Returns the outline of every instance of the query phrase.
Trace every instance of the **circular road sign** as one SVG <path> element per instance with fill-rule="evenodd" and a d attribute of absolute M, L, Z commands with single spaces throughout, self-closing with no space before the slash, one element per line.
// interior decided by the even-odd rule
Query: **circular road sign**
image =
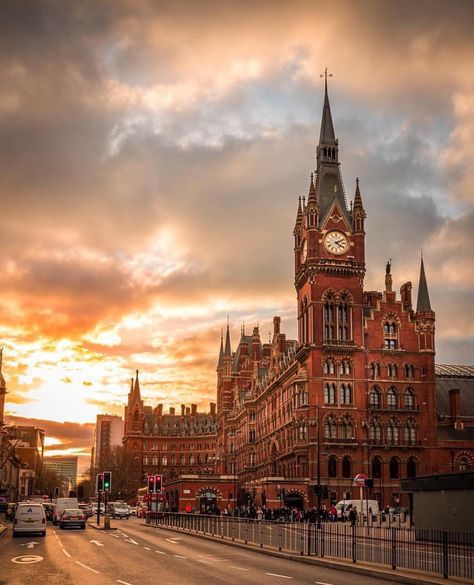
<path fill-rule="evenodd" d="M 360 487 L 364 487 L 365 483 L 365 480 L 369 478 L 368 477 L 367 475 L 363 473 L 359 473 L 354 477 L 353 482 L 356 485 Z"/>

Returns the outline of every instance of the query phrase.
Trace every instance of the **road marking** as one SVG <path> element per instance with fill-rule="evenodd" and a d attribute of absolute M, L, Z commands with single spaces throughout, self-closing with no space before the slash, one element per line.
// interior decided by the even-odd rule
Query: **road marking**
<path fill-rule="evenodd" d="M 244 571 L 248 571 L 249 570 L 248 568 L 244 568 L 235 566 L 228 566 L 228 568 L 232 568 L 238 570 Z"/>
<path fill-rule="evenodd" d="M 209 561 L 198 559 L 197 562 L 208 564 L 209 564 Z"/>
<path fill-rule="evenodd" d="M 156 550 L 155 552 L 159 554 L 165 555 L 169 553 L 167 553 L 162 551 Z"/>
<path fill-rule="evenodd" d="M 149 547 L 144 546 L 145 551 L 146 550 L 149 550 L 150 552 L 151 548 Z"/>
<path fill-rule="evenodd" d="M 173 539 L 164 539 L 167 541 L 173 544 L 180 544 L 177 542 Z"/>
<path fill-rule="evenodd" d="M 72 557 L 71 556 L 63 547 L 62 549 L 63 553 L 68 557 Z"/>
<path fill-rule="evenodd" d="M 119 538 L 121 536 L 117 535 L 119 534 L 109 533 L 109 536 L 111 536 L 115 538 Z"/>
<path fill-rule="evenodd" d="M 117 579 L 117 582 L 122 584 L 123 585 L 131 585 L 130 583 L 120 580 Z"/>
<path fill-rule="evenodd" d="M 280 575 L 282 574 L 265 573 L 266 575 L 278 577 L 281 578 L 292 579 L 294 578 L 290 576 Z"/>
<path fill-rule="evenodd" d="M 31 549 L 33 549 L 35 545 L 38 545 L 39 543 L 35 541 L 29 541 L 31 542 L 21 544 L 21 546 L 26 546 L 26 548 Z"/>
<path fill-rule="evenodd" d="M 183 559 L 187 559 L 188 557 L 183 556 L 179 555 L 175 555 L 177 554 L 173 555 L 174 557 Z"/>
<path fill-rule="evenodd" d="M 34 555 L 23 555 L 25 556 L 20 556 L 12 558 L 11 562 L 18 564 L 30 564 L 40 562 L 44 559 L 42 556 Z"/>
<path fill-rule="evenodd" d="M 84 564 L 79 561 L 76 560 L 75 562 L 79 565 L 97 574 L 100 574 L 100 572 Z"/>
<path fill-rule="evenodd" d="M 136 545 L 139 545 L 139 543 L 134 540 L 130 538 L 125 538 L 124 540 L 127 542 L 129 542 Z"/>
<path fill-rule="evenodd" d="M 333 584 L 328 584 L 330 583 L 316 581 L 315 584 L 320 585 L 331 585 Z"/>
<path fill-rule="evenodd" d="M 104 544 L 100 541 L 95 540 L 91 540 L 90 542 L 95 544 L 100 547 L 104 546 Z"/>

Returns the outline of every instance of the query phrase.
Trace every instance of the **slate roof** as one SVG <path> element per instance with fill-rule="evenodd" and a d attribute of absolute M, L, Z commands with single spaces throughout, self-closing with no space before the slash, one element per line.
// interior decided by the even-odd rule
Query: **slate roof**
<path fill-rule="evenodd" d="M 460 414 L 463 419 L 474 421 L 474 366 L 468 366 L 446 365 L 442 364 L 435 367 L 436 379 L 436 397 L 438 414 L 441 418 L 450 416 L 449 407 L 449 389 L 459 388 L 460 392 Z"/>

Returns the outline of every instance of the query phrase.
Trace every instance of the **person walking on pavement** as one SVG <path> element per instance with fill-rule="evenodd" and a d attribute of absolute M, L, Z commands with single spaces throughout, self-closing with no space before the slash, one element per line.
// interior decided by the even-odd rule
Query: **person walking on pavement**
<path fill-rule="evenodd" d="M 355 526 L 356 524 L 358 514 L 357 513 L 357 509 L 356 507 L 352 507 L 349 513 L 349 520 L 351 524 L 351 526 Z"/>

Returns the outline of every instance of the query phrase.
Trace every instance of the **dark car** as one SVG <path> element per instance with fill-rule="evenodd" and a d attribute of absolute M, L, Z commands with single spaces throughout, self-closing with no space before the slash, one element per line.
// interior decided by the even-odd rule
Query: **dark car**
<path fill-rule="evenodd" d="M 78 508 L 76 509 L 69 508 L 64 511 L 60 519 L 59 524 L 60 528 L 63 529 L 69 526 L 76 526 L 82 529 L 86 529 L 86 518 L 82 510 Z"/>

